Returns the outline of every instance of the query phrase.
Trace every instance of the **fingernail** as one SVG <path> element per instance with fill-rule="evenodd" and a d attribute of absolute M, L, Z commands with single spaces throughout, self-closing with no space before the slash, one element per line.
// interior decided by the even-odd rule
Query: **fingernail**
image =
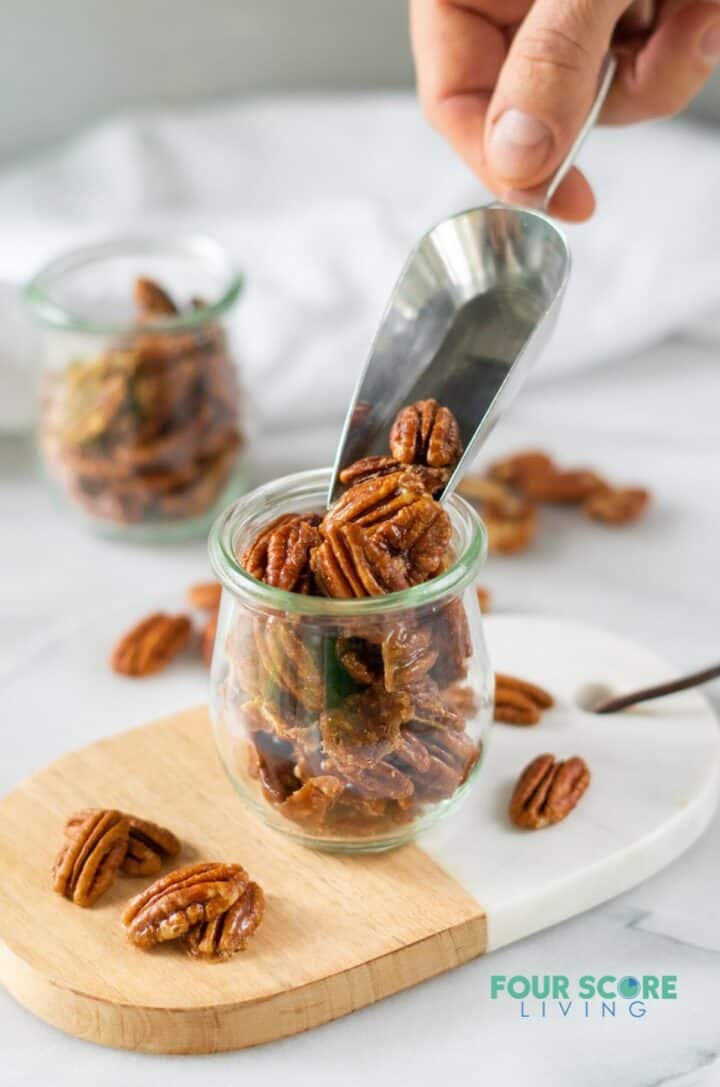
<path fill-rule="evenodd" d="M 501 177 L 522 179 L 536 172 L 547 158 L 552 144 L 552 135 L 548 126 L 538 119 L 516 109 L 510 109 L 503 113 L 493 128 L 488 147 L 488 156 L 491 167 Z"/>
<path fill-rule="evenodd" d="M 700 40 L 700 50 L 704 57 L 708 59 L 716 59 L 720 54 L 720 22 L 715 22 L 708 27 L 703 34 Z"/>

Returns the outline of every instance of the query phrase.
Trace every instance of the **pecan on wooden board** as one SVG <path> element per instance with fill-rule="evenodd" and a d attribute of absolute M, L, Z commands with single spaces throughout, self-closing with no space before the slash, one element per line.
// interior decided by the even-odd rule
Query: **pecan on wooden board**
<path fill-rule="evenodd" d="M 191 633 L 191 623 L 189 617 L 182 615 L 174 616 L 159 612 L 152 614 L 137 624 L 118 641 L 111 655 L 111 667 L 119 674 L 132 677 L 143 677 L 160 672 L 187 647 Z"/>
<path fill-rule="evenodd" d="M 128 902 L 122 917 L 129 940 L 141 949 L 148 949 L 159 943 L 180 938 L 196 925 L 212 921 L 234 904 L 247 887 L 250 879 L 241 865 L 216 862 L 203 862 L 178 869 L 159 879 Z"/>
<path fill-rule="evenodd" d="M 53 865 L 53 889 L 80 907 L 89 907 L 112 885 L 117 871 L 125 857 L 128 844 L 129 824 L 127 817 L 118 811 L 98 809 L 80 813 L 81 817 L 67 829 L 65 842 Z"/>
<path fill-rule="evenodd" d="M 537 724 L 543 711 L 551 707 L 554 703 L 552 696 L 542 688 L 525 680 L 502 673 L 495 673 L 495 691 L 494 720 L 515 725 L 532 725 Z"/>
<path fill-rule="evenodd" d="M 250 881 L 235 903 L 226 911 L 210 921 L 201 923 L 190 930 L 185 937 L 185 946 L 191 956 L 217 962 L 225 961 L 237 953 L 244 950 L 248 941 L 260 925 L 264 914 L 265 900 L 263 890 L 256 882 Z"/>
<path fill-rule="evenodd" d="M 130 876 L 142 876 L 158 874 L 165 860 L 176 856 L 181 851 L 181 843 L 172 831 L 152 821 L 143 819 L 126 812 L 119 812 L 121 816 L 128 821 L 127 849 L 119 867 L 123 874 Z M 85 809 L 70 816 L 65 825 L 65 835 L 70 838 L 79 831 L 91 816 L 101 814 L 102 809 Z"/>
<path fill-rule="evenodd" d="M 538 829 L 562 821 L 574 809 L 590 783 L 590 771 L 582 758 L 575 756 L 560 762 L 551 754 L 543 754 L 538 756 L 525 768 L 514 789 L 509 808 L 510 819 L 518 826 L 527 829 Z"/>

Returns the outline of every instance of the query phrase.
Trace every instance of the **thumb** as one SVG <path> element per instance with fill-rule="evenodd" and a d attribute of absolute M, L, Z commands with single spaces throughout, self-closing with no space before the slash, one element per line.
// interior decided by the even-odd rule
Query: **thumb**
<path fill-rule="evenodd" d="M 536 0 L 515 36 L 502 69 L 489 107 L 485 131 L 486 165 L 492 174 L 496 190 L 530 188 L 548 180 L 569 149 L 591 106 L 602 61 L 608 49 L 616 21 L 626 4 L 620 0 L 599 3 L 586 0 Z"/>

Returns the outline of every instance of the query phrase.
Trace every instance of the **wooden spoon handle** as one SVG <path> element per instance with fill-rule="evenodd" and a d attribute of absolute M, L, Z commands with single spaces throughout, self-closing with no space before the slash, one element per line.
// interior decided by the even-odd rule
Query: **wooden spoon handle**
<path fill-rule="evenodd" d="M 607 714 L 616 712 L 636 704 L 694 687 L 720 677 L 720 663 L 703 670 L 676 679 L 665 683 L 641 689 L 621 696 L 604 699 L 595 706 L 592 711 L 597 714 Z"/>

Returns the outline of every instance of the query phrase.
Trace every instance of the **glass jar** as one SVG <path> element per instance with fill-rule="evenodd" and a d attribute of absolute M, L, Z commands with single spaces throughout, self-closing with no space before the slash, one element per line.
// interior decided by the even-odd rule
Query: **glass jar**
<path fill-rule="evenodd" d="M 209 238 L 193 237 L 173 240 L 123 239 L 81 248 L 50 262 L 26 287 L 26 298 L 40 326 L 43 371 L 40 390 L 39 445 L 48 475 L 73 508 L 94 526 L 110 533 L 162 539 L 204 534 L 219 510 L 242 489 L 241 452 L 243 443 L 238 375 L 224 326 L 225 317 L 239 296 L 241 284 L 220 246 Z"/>
<path fill-rule="evenodd" d="M 376 598 L 337 599 L 287 592 L 258 581 L 244 570 L 237 559 L 262 528 L 282 514 L 323 511 L 330 477 L 328 469 L 296 474 L 257 489 L 222 513 L 210 533 L 210 559 L 223 591 L 212 665 L 211 708 L 217 747 L 227 773 L 242 798 L 267 823 L 311 846 L 338 851 L 377 851 L 401 844 L 448 812 L 467 791 L 483 759 L 494 694 L 494 679 L 486 649 L 476 589 L 477 576 L 486 556 L 486 532 L 476 513 L 462 498 L 453 495 L 444 506 L 452 523 L 452 564 L 442 575 L 412 588 Z"/>

